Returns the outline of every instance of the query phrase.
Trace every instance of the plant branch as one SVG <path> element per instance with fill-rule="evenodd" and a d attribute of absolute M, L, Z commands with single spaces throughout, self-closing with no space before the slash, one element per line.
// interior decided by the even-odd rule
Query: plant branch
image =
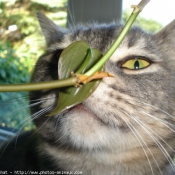
<path fill-rule="evenodd" d="M 147 4 L 150 0 L 143 0 L 137 5 L 132 6 L 134 9 L 132 13 L 124 27 L 116 40 L 110 48 L 102 58 L 89 70 L 86 73 L 82 74 L 89 77 L 92 76 L 97 72 L 106 62 L 112 55 L 116 50 L 121 43 L 122 42 L 129 31 L 136 18 L 138 15 Z M 47 89 L 51 89 L 64 87 L 71 86 L 76 86 L 79 82 L 79 80 L 77 76 L 76 76 L 66 79 L 58 80 L 47 82 L 32 83 L 24 84 L 6 84 L 0 85 L 0 92 L 5 92 L 24 91 L 30 91 Z M 89 51 L 87 58 L 83 63 L 78 71 L 79 72 L 83 70 L 86 65 L 84 65 L 88 62 L 89 58 L 88 59 L 89 55 L 91 52 Z"/>
<path fill-rule="evenodd" d="M 124 27 L 117 38 L 113 44 L 103 57 L 99 60 L 97 64 L 96 64 L 88 71 L 83 75 L 91 76 L 92 75 L 99 70 L 112 55 L 116 50 L 121 43 L 122 42 L 129 31 L 136 18 L 138 15 L 150 0 L 143 0 L 137 5 L 132 6 L 134 9 L 132 13 Z"/>
<path fill-rule="evenodd" d="M 19 84 L 6 84 L 0 85 L 0 92 L 10 92 L 27 91 L 32 91 L 48 89 L 60 88 L 62 87 L 73 86 L 77 84 L 78 80 L 79 79 L 75 76 L 73 77 L 69 77 L 71 78 L 61 80 L 57 80 L 46 82 L 33 83 Z"/>
<path fill-rule="evenodd" d="M 140 8 L 141 12 L 145 6 L 151 1 L 149 0 L 142 0 L 138 5 L 138 7 Z"/>

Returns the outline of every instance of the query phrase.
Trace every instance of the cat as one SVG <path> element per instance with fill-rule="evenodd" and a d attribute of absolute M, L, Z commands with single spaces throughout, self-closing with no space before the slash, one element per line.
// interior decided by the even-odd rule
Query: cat
<path fill-rule="evenodd" d="M 8 170 L 8 172 L 20 171 L 35 171 L 45 174 L 66 174 L 101 175 L 170 175 L 175 174 L 175 165 L 173 161 L 175 145 L 175 48 L 175 20 L 155 34 L 150 34 L 138 27 L 132 27 L 122 43 L 105 65 L 105 70 L 116 76 L 103 78 L 99 85 L 92 95 L 83 102 L 52 117 L 47 116 L 54 108 L 58 100 L 58 89 L 30 92 L 31 116 L 37 128 L 37 129 L 18 137 L 12 142 L 6 145 L 1 149 L 0 166 L 0 170 Z M 37 16 L 48 47 L 47 51 L 37 62 L 33 72 L 32 82 L 39 82 L 59 79 L 58 71 L 59 67 L 58 62 L 59 57 L 63 49 L 75 41 L 83 40 L 89 43 L 92 48 L 97 48 L 104 54 L 109 48 L 122 29 L 122 25 L 118 24 L 90 24 L 83 26 L 82 25 L 69 29 L 63 29 L 55 24 L 42 13 L 38 12 Z M 40 102 L 36 107 L 31 105 L 37 100 Z"/>

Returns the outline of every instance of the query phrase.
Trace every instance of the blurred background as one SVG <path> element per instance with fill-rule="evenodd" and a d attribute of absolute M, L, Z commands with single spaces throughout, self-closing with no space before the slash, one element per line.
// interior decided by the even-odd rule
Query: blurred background
<path fill-rule="evenodd" d="M 0 84 L 4 84 L 25 83 L 30 81 L 31 74 L 36 62 L 40 55 L 44 54 L 45 44 L 44 39 L 41 34 L 39 25 L 36 18 L 36 11 L 41 11 L 57 24 L 63 27 L 70 25 L 71 21 L 75 23 L 76 14 L 78 5 L 72 4 L 73 0 L 68 2 L 67 0 L 0 0 Z M 22 129 L 27 130 L 34 128 L 30 121 L 30 111 L 28 105 L 28 92 L 21 92 L 15 93 L 9 92 L 11 93 L 0 93 L 0 127 L 13 128 L 16 130 Z M 161 18 L 153 18 L 157 16 L 160 17 L 157 6 L 151 15 L 149 9 L 153 8 L 150 3 L 148 8 L 145 8 L 145 15 L 140 15 L 137 19 L 136 24 L 142 27 L 149 32 L 155 32 L 161 29 L 165 25 L 168 20 L 161 21 Z M 120 1 L 119 17 L 111 20 L 119 21 L 125 23 L 132 10 L 129 5 L 138 4 L 141 0 L 126 0 Z M 96 4 L 96 9 L 101 10 L 101 13 L 107 13 Z M 84 13 L 81 7 L 78 8 L 82 11 L 79 13 Z M 86 8 L 88 12 L 92 13 L 90 9 Z M 75 6 L 75 11 L 71 8 Z M 163 16 L 167 16 L 165 11 Z M 95 2 L 91 0 L 91 4 Z M 90 2 L 89 0 L 85 2 Z M 106 2 L 113 1 L 110 0 Z M 165 2 L 168 3 L 168 0 Z"/>

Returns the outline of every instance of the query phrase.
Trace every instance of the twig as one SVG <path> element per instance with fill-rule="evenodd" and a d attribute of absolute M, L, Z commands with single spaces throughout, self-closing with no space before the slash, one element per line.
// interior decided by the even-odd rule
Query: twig
<path fill-rule="evenodd" d="M 132 6 L 134 9 L 132 13 L 124 27 L 120 33 L 118 37 L 111 47 L 106 53 L 98 62 L 98 63 L 93 66 L 90 70 L 83 74 L 86 76 L 93 76 L 105 63 L 112 55 L 121 43 L 127 34 L 135 20 L 139 13 L 140 13 L 150 0 L 142 0 L 138 5 L 134 5 Z M 0 85 L 0 92 L 6 92 L 25 91 L 30 91 L 48 89 L 60 88 L 62 87 L 73 86 L 77 85 L 78 82 L 79 84 L 79 79 L 75 76 L 67 79 L 51 81 L 52 82 L 41 82 L 37 83 L 19 84 L 6 84 Z M 83 63 L 83 66 L 86 66 L 84 65 L 87 62 Z"/>
<path fill-rule="evenodd" d="M 48 89 L 60 88 L 62 87 L 73 86 L 77 84 L 78 79 L 75 75 L 75 77 L 71 77 L 67 79 L 51 81 L 47 82 L 30 83 L 22 84 L 6 84 L 0 85 L 0 92 L 10 92 L 27 91 L 34 91 Z"/>
<path fill-rule="evenodd" d="M 143 9 L 150 0 L 142 0 L 138 5 L 134 5 L 132 6 L 134 9 L 132 13 L 124 27 L 120 33 L 118 37 L 110 48 L 106 53 L 99 61 L 96 65 L 93 66 L 90 70 L 85 73 L 85 75 L 90 76 L 92 75 L 99 70 L 112 55 L 116 50 L 121 43 L 122 42 L 129 31 L 131 27 L 138 15 Z"/>

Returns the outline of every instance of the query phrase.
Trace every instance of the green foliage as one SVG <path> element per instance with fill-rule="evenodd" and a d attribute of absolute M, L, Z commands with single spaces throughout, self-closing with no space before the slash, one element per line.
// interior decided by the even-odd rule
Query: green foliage
<path fill-rule="evenodd" d="M 50 18 L 60 25 L 65 26 L 66 22 L 66 14 L 67 14 L 65 6 L 66 4 L 66 0 L 55 1 L 53 0 L 48 1 L 34 0 L 15 0 L 11 1 L 5 1 L 0 3 L 0 19 L 4 19 L 0 21 L 0 38 L 4 41 L 8 40 L 13 45 L 13 49 L 16 50 L 16 55 L 21 58 L 25 59 L 26 64 L 30 69 L 31 72 L 38 58 L 43 52 L 45 45 L 44 38 L 38 37 L 40 33 L 40 28 L 38 22 L 36 18 L 36 11 L 42 11 Z"/>
<path fill-rule="evenodd" d="M 45 45 L 44 38 L 40 34 L 40 28 L 36 18 L 36 12 L 41 11 L 58 24 L 64 27 L 66 23 L 66 4 L 67 0 L 51 0 L 47 1 L 43 0 L 1 0 L 0 5 L 0 20 L 0 29 L 0 83 L 4 84 L 7 83 L 12 84 L 29 82 L 30 76 L 36 62 L 38 58 L 43 52 Z M 25 92 L 11 93 L 0 93 L 0 126 L 5 126 L 7 127 L 20 129 L 23 125 L 27 123 L 25 120 L 30 120 L 30 114 L 28 106 L 28 94 Z M 33 126 L 29 122 L 24 129 L 29 129 Z"/>
<path fill-rule="evenodd" d="M 29 81 L 29 74 L 28 67 L 26 67 L 25 63 L 24 65 L 25 61 L 21 58 L 16 57 L 13 49 L 11 45 L 7 40 L 5 43 L 0 43 L 0 54 L 1 52 L 0 59 L 0 83 L 24 83 Z"/>
<path fill-rule="evenodd" d="M 135 25 L 139 26 L 145 30 L 151 33 L 155 33 L 156 32 L 162 28 L 162 25 L 159 23 L 153 20 L 144 18 L 139 16 L 138 16 L 135 22 Z M 122 15 L 122 20 L 123 24 L 125 24 L 129 17 L 131 13 L 131 10 L 125 10 L 123 14 Z"/>
<path fill-rule="evenodd" d="M 26 97 L 29 95 L 25 92 L 20 92 L 18 93 L 0 93 L 0 120 L 1 126 L 4 126 L 12 128 L 20 129 L 25 123 L 23 123 L 25 119 L 24 116 L 30 116 L 29 109 L 23 107 L 28 105 L 28 100 Z M 24 83 L 29 82 L 30 76 L 28 69 L 21 58 L 16 57 L 14 51 L 12 47 L 8 41 L 4 42 L 5 43 L 0 42 L 0 84 Z M 28 129 L 31 128 L 31 124 L 27 124 L 29 125 L 25 125 L 24 129 Z"/>

